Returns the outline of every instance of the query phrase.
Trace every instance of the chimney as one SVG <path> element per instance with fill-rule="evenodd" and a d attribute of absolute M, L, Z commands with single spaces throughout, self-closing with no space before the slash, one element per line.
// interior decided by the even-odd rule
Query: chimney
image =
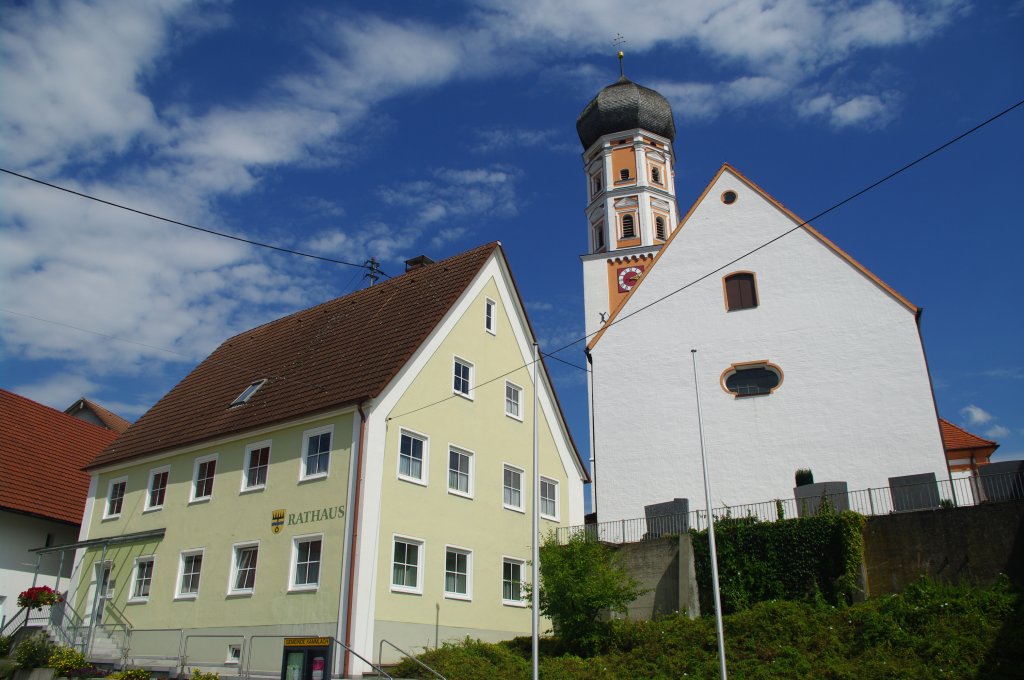
<path fill-rule="evenodd" d="M 405 271 L 407 272 L 424 267 L 424 266 L 435 263 L 432 259 L 425 255 L 420 255 L 405 261 Z"/>

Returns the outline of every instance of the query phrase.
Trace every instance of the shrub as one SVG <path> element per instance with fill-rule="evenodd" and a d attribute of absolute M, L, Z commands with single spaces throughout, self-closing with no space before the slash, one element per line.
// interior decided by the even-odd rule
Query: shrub
<path fill-rule="evenodd" d="M 577 532 L 572 535 L 566 544 L 560 546 L 553 532 L 549 533 L 540 549 L 540 612 L 551 619 L 555 634 L 571 647 L 581 652 L 592 653 L 598 649 L 606 625 L 598 621 L 598 616 L 607 610 L 625 614 L 628 604 L 645 592 L 626 571 L 617 552 L 604 545 L 587 532 Z"/>
<path fill-rule="evenodd" d="M 151 675 L 150 672 L 142 668 L 132 668 L 130 669 L 125 669 L 111 674 L 106 677 L 115 680 L 150 680 Z"/>
<path fill-rule="evenodd" d="M 55 670 L 55 675 L 63 677 L 67 677 L 74 671 L 88 667 L 89 664 L 83 653 L 71 647 L 63 646 L 57 646 L 51 651 L 48 661 L 48 665 Z"/>
<path fill-rule="evenodd" d="M 14 650 L 14 657 L 20 668 L 27 669 L 47 667 L 53 645 L 45 633 L 41 631 L 37 631 L 21 640 Z"/>
<path fill-rule="evenodd" d="M 18 668 L 17 664 L 14 660 L 0 658 L 0 680 L 12 680 L 13 677 Z"/>
<path fill-rule="evenodd" d="M 6 657 L 10 654 L 11 648 L 13 641 L 13 636 L 7 635 L 0 635 L 0 658 Z"/>
<path fill-rule="evenodd" d="M 213 672 L 202 672 L 199 668 L 194 668 L 190 677 L 193 680 L 220 680 L 219 673 Z"/>
<path fill-rule="evenodd" d="M 715 527 L 723 613 L 745 610 L 757 602 L 777 599 L 814 601 L 820 598 L 832 605 L 851 602 L 858 589 L 857 579 L 863 555 L 863 516 L 850 512 L 837 513 L 824 504 L 818 516 L 762 523 L 752 518 L 716 520 Z M 705 530 L 693 534 L 694 560 L 699 584 L 702 612 L 713 612 L 710 559 L 707 534 Z"/>
<path fill-rule="evenodd" d="M 104 678 L 111 674 L 109 670 L 99 668 L 91 665 L 84 666 L 85 667 L 69 671 L 66 677 L 73 680 L 81 678 L 83 679 L 100 678 Z"/>
<path fill-rule="evenodd" d="M 795 486 L 798 487 L 813 484 L 814 482 L 812 469 L 798 469 L 795 473 Z"/>

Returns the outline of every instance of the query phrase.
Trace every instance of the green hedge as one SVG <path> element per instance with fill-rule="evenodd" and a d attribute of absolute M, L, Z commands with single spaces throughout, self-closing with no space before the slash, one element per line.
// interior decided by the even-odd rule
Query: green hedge
<path fill-rule="evenodd" d="M 716 543 L 723 612 L 727 613 L 744 610 L 758 602 L 773 600 L 802 600 L 822 598 L 830 604 L 849 603 L 858 591 L 857 579 L 863 556 L 863 516 L 852 512 L 825 512 L 819 516 L 759 523 L 755 518 L 723 519 L 715 523 Z M 702 612 L 713 613 L 710 558 L 707 530 L 692 533 L 695 562 Z"/>

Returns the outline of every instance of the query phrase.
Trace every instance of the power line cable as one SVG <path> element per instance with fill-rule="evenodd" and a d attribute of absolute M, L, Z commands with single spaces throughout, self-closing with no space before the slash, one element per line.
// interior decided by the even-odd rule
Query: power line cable
<path fill-rule="evenodd" d="M 1005 115 L 1024 104 L 1023 99 L 907 164 L 799 224 L 698 278 L 620 318 L 592 333 L 583 336 L 550 353 L 542 353 L 542 357 L 547 357 L 585 371 L 590 371 L 553 355 L 579 343 L 613 325 L 620 323 L 717 273 L 756 252 L 761 250 L 817 219 L 826 215 L 906 171 Z M 123 206 L 31 178 L 0 168 L 4 172 L 54 188 L 144 215 L 190 228 L 277 250 L 361 268 L 365 266 L 301 253 L 263 244 L 178 222 Z M 2 311 L 96 335 L 190 358 L 180 352 L 120 338 L 19 312 L 3 309 Z M 536 361 L 531 361 L 474 386 L 473 390 L 487 385 L 533 365 Z M 457 396 L 453 394 L 426 405 L 395 416 L 389 416 L 389 420 L 421 411 L 449 400 Z"/>
<path fill-rule="evenodd" d="M 552 355 L 563 351 L 601 332 L 607 328 L 622 322 L 690 287 L 718 273 L 745 258 L 761 250 L 814 221 L 826 215 L 886 182 L 998 119 L 1024 104 L 1024 99 L 1021 100 L 925 154 L 894 171 L 819 213 L 715 269 L 653 301 L 605 325 L 592 333 L 583 336 L 553 351 Z"/>
<path fill-rule="evenodd" d="M 354 263 L 286 248 L 190 224 L 127 206 L 22 174 L 0 167 L 1 172 L 44 186 L 116 208 L 168 223 L 216 236 L 241 242 L 251 245 L 284 253 L 336 264 L 354 267 L 361 269 L 369 269 L 369 265 Z M 373 270 L 391 279 L 391 276 L 378 268 Z"/>
<path fill-rule="evenodd" d="M 790 234 L 817 219 L 831 212 L 882 184 L 998 119 L 1024 104 L 1023 99 L 907 164 L 842 200 L 816 215 L 704 275 L 620 318 L 592 333 L 583 336 L 544 356 L 555 358 L 553 355 L 586 340 L 612 325 L 620 323 L 713 275 Z M 451 395 L 426 405 L 389 418 L 390 419 L 418 412 L 447 401 L 457 395 Z M 523 365 L 478 385 L 474 388 L 493 382 L 524 368 L 531 366 L 535 362 L 528 362 Z"/>

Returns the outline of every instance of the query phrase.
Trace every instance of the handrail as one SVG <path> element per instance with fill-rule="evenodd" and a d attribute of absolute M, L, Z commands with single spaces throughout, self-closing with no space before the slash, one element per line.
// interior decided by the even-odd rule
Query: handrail
<path fill-rule="evenodd" d="M 339 640 L 332 638 L 335 644 L 339 645 L 352 654 L 361 660 L 366 663 L 380 675 L 382 675 L 390 680 L 394 680 L 393 676 L 389 674 L 380 667 L 353 650 L 347 645 Z"/>
<path fill-rule="evenodd" d="M 442 680 L 447 680 L 444 676 L 415 657 L 395 645 L 386 639 L 381 639 L 378 652 L 378 662 L 383 663 L 382 654 L 383 646 L 385 643 L 400 653 L 407 658 L 410 659 L 423 668 Z"/>
<path fill-rule="evenodd" d="M 27 626 L 28 614 L 27 607 L 22 607 L 9 619 L 0 628 L 0 635 L 3 635 L 6 630 L 18 621 L 21 617 L 22 613 L 26 613 L 25 620 Z M 15 632 L 20 629 L 20 626 L 15 626 L 14 631 Z"/>
<path fill-rule="evenodd" d="M 182 667 L 181 660 L 183 656 L 183 637 L 184 629 L 178 628 L 151 628 L 147 629 L 133 629 L 133 638 L 138 635 L 143 633 L 178 632 L 178 642 L 176 655 L 172 656 L 163 654 L 159 655 L 151 655 L 136 654 L 129 646 L 127 649 L 126 659 L 131 659 L 133 663 L 136 659 L 157 660 L 175 660 L 177 668 Z"/>

